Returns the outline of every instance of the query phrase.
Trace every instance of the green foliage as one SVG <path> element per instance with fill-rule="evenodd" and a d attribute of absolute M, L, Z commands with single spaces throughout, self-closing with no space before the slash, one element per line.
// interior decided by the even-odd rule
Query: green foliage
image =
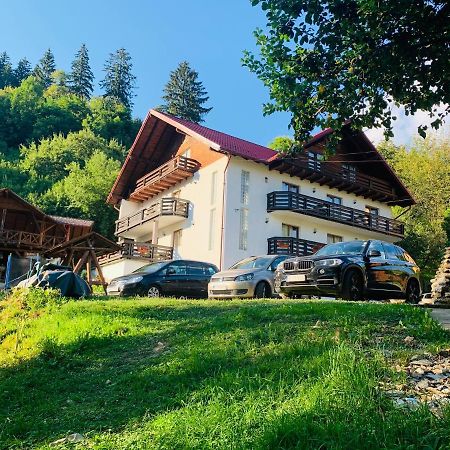
<path fill-rule="evenodd" d="M 94 76 L 89 63 L 89 57 L 87 48 L 85 44 L 82 44 L 73 61 L 71 67 L 70 81 L 69 82 L 71 92 L 79 96 L 84 99 L 90 99 L 93 89 L 93 84 Z"/>
<path fill-rule="evenodd" d="M 433 277 L 440 262 L 443 250 L 448 240 L 445 218 L 449 208 L 450 188 L 450 142 L 448 138 L 439 138 L 431 136 L 423 140 L 416 140 L 411 149 L 396 147 L 391 142 L 380 144 L 379 149 L 395 170 L 415 198 L 417 204 L 403 214 L 401 219 L 405 221 L 405 238 L 401 243 L 417 261 L 427 282 Z M 402 208 L 396 207 L 394 211 L 396 215 L 404 211 Z"/>
<path fill-rule="evenodd" d="M 218 301 L 138 299 L 67 302 L 49 312 L 29 315 L 24 323 L 21 342 L 17 349 L 16 319 L 0 321 L 11 331 L 0 340 L 0 420 L 3 425 L 0 440 L 1 448 L 51 449 L 50 443 L 74 431 L 86 437 L 79 448 L 108 449 L 274 449 L 278 448 L 333 449 L 368 449 L 447 448 L 450 442 L 450 416 L 435 417 L 427 410 L 397 409 L 378 387 L 378 382 L 398 376 L 390 365 L 401 364 L 412 354 L 446 348 L 450 345 L 449 335 L 430 320 L 426 311 L 401 305 L 317 301 L 313 302 L 272 300 L 216 302 Z M 419 348 L 412 348 L 403 342 L 407 335 L 413 336 Z"/>
<path fill-rule="evenodd" d="M 32 73 L 32 70 L 30 62 L 25 58 L 22 58 L 18 63 L 16 68 L 14 70 L 14 86 L 16 87 L 20 85 L 22 81 L 29 77 Z"/>
<path fill-rule="evenodd" d="M 91 156 L 81 163 L 72 162 L 64 167 L 67 172 L 67 176 L 61 179 L 50 187 L 48 191 L 38 200 L 41 205 L 47 212 L 57 214 L 64 211 L 68 216 L 95 220 L 96 228 L 103 234 L 107 236 L 113 236 L 114 224 L 117 214 L 113 209 L 105 205 L 105 200 L 118 173 L 121 165 L 119 161 L 108 156 L 123 150 L 118 144 L 111 140 L 109 144 L 97 142 L 102 138 L 98 138 L 91 148 Z M 80 141 L 84 144 L 89 140 L 81 137 Z M 98 144 L 95 150 L 94 144 Z"/>
<path fill-rule="evenodd" d="M 130 111 L 125 105 L 111 97 L 95 97 L 89 103 L 89 112 L 83 120 L 83 127 L 108 140 L 115 139 L 127 148 L 131 146 L 141 125 L 141 121 L 137 119 L 132 119 Z"/>
<path fill-rule="evenodd" d="M 119 101 L 129 109 L 133 105 L 132 98 L 134 96 L 135 82 L 136 78 L 132 72 L 132 63 L 130 54 L 123 48 L 119 48 L 115 53 L 111 53 L 104 66 L 105 78 L 100 82 L 100 86 L 105 90 L 105 96 L 111 97 Z"/>
<path fill-rule="evenodd" d="M 54 56 L 50 48 L 44 54 L 42 58 L 40 59 L 33 72 L 33 74 L 36 78 L 43 86 L 44 88 L 48 88 L 52 82 L 52 73 L 56 70 L 56 66 Z"/>
<path fill-rule="evenodd" d="M 14 82 L 14 74 L 10 60 L 9 55 L 5 52 L 0 53 L 0 90 L 7 86 L 11 86 Z"/>
<path fill-rule="evenodd" d="M 288 136 L 278 136 L 273 139 L 268 145 L 268 147 L 281 153 L 288 153 L 293 150 L 292 149 L 295 143 L 294 139 Z"/>
<path fill-rule="evenodd" d="M 203 122 L 205 115 L 210 112 L 212 108 L 207 108 L 203 106 L 209 99 L 207 92 L 201 81 L 198 81 L 198 73 L 190 67 L 188 62 L 185 61 L 180 63 L 176 69 L 170 73 L 170 78 L 164 89 L 164 93 L 163 97 L 165 104 L 160 107 L 161 110 L 178 117 L 197 123 Z"/>
<path fill-rule="evenodd" d="M 268 18 L 267 30 L 256 29 L 255 35 L 260 54 L 259 59 L 249 52 L 245 52 L 243 62 L 269 89 L 272 101 L 264 106 L 264 113 L 269 114 L 279 110 L 292 113 L 291 124 L 298 142 L 306 141 L 314 127 L 340 129 L 347 119 L 351 119 L 354 127 L 360 129 L 385 126 L 387 137 L 392 136 L 392 115 L 388 101 L 404 105 L 406 114 L 414 114 L 418 109 L 436 114 L 436 105 L 447 104 L 445 112 L 438 114 L 431 127 L 437 128 L 442 125 L 442 119 L 450 110 L 450 47 L 449 4 L 440 0 L 413 3 L 409 0 L 390 0 L 379 2 L 368 0 L 328 0 L 324 1 L 310 0 L 252 0 L 253 6 L 260 5 Z M 425 136 L 426 125 L 419 126 L 419 133 Z"/>

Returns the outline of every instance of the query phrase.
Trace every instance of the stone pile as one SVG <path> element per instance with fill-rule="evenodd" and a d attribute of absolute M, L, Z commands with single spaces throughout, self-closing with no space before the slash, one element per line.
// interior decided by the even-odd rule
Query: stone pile
<path fill-rule="evenodd" d="M 435 276 L 431 281 L 431 295 L 433 303 L 438 304 L 450 304 L 450 247 L 447 247 L 441 264 Z"/>
<path fill-rule="evenodd" d="M 397 406 L 415 408 L 426 404 L 434 414 L 441 416 L 443 407 L 450 407 L 450 349 L 448 350 L 443 350 L 434 356 L 428 353 L 413 356 L 410 360 L 406 367 L 397 366 L 397 371 L 405 371 L 407 378 L 406 383 L 402 384 L 393 385 L 389 383 L 382 383 L 381 387 L 393 400 Z"/>

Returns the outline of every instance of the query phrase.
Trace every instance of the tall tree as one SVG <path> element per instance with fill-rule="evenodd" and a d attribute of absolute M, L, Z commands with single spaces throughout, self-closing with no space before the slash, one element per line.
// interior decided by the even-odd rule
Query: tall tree
<path fill-rule="evenodd" d="M 404 106 L 407 115 L 420 109 L 436 116 L 431 126 L 437 128 L 442 125 L 442 120 L 450 111 L 450 3 L 445 0 L 413 1 L 409 0 L 322 0 L 251 0 L 253 5 L 261 5 L 268 19 L 267 31 L 259 29 L 254 33 L 260 50 L 260 58 L 246 51 L 242 62 L 269 88 L 272 101 L 264 106 L 264 112 L 286 111 L 292 114 L 291 125 L 299 142 L 305 141 L 314 127 L 341 129 L 342 124 L 349 118 L 357 129 L 385 126 L 387 136 L 392 136 L 392 113 L 389 102 L 395 102 Z M 436 104 L 446 104 L 445 112 L 437 112 Z M 421 135 L 425 135 L 426 126 L 422 125 L 418 130 Z"/>
<path fill-rule="evenodd" d="M 84 99 L 90 99 L 93 89 L 93 84 L 94 76 L 89 63 L 89 57 L 87 48 L 85 44 L 82 44 L 73 61 L 71 67 L 71 73 L 69 79 L 70 91 Z"/>
<path fill-rule="evenodd" d="M 136 78 L 132 72 L 132 63 L 130 54 L 123 48 L 120 48 L 115 53 L 111 53 L 104 66 L 105 78 L 100 82 L 100 86 L 105 90 L 105 96 L 115 98 L 129 108 L 133 105 L 132 98 L 134 96 L 135 82 Z"/>
<path fill-rule="evenodd" d="M 21 82 L 29 76 L 31 75 L 32 71 L 30 62 L 25 58 L 22 58 L 18 63 L 15 69 L 14 70 L 14 76 L 15 86 L 19 86 Z"/>
<path fill-rule="evenodd" d="M 268 145 L 268 147 L 272 149 L 281 153 L 290 153 L 295 143 L 294 139 L 288 136 L 278 136 L 273 139 Z"/>
<path fill-rule="evenodd" d="M 13 83 L 13 72 L 9 56 L 5 51 L 0 54 L 0 90 L 7 86 L 11 86 Z"/>
<path fill-rule="evenodd" d="M 46 88 L 50 86 L 52 82 L 52 74 L 56 69 L 55 61 L 54 56 L 51 50 L 52 49 L 48 49 L 38 63 L 35 68 L 33 73 L 37 80 Z"/>
<path fill-rule="evenodd" d="M 204 117 L 213 107 L 207 108 L 203 106 L 209 99 L 207 92 L 204 87 L 202 82 L 198 80 L 198 73 L 190 67 L 188 61 L 182 61 L 175 70 L 171 72 L 169 80 L 164 89 L 164 93 L 163 98 L 165 103 L 160 109 L 176 116 L 194 122 L 199 123 L 204 121 Z"/>

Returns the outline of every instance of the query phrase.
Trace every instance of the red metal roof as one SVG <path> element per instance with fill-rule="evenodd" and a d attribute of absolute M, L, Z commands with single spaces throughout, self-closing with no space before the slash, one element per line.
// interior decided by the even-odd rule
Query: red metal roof
<path fill-rule="evenodd" d="M 164 120 L 165 118 L 177 124 L 181 127 L 185 128 L 209 141 L 213 142 L 220 147 L 220 150 L 227 152 L 235 156 L 240 156 L 244 158 L 259 161 L 267 161 L 277 155 L 277 152 L 271 149 L 222 132 L 214 130 L 199 124 L 195 123 L 158 111 L 152 110 L 151 114 Z"/>

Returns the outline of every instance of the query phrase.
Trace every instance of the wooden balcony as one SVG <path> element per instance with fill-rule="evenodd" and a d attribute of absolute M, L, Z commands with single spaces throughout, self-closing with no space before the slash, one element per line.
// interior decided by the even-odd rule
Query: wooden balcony
<path fill-rule="evenodd" d="M 36 251 L 44 249 L 48 249 L 65 242 L 65 236 L 57 236 L 47 235 L 44 233 L 39 234 L 30 232 L 13 230 L 3 229 L 0 232 L 0 247 L 6 246 L 6 248 L 12 247 L 12 246 L 29 250 L 34 250 Z"/>
<path fill-rule="evenodd" d="M 326 244 L 292 237 L 272 237 L 268 239 L 268 254 L 291 255 L 300 256 L 304 256 L 309 255 L 314 253 Z"/>
<path fill-rule="evenodd" d="M 139 201 L 144 201 L 155 196 L 182 181 L 192 176 L 200 167 L 200 163 L 193 159 L 181 156 L 177 156 L 141 178 L 136 183 L 136 187 L 129 197 L 130 200 Z"/>
<path fill-rule="evenodd" d="M 99 258 L 99 264 L 104 265 L 122 259 L 144 259 L 149 261 L 147 262 L 154 262 L 173 259 L 173 248 L 171 247 L 148 243 L 136 242 L 126 242 L 121 244 L 122 248 L 117 252 L 108 254 Z"/>
<path fill-rule="evenodd" d="M 267 194 L 267 212 L 285 210 L 320 218 L 385 234 L 400 237 L 404 237 L 404 227 L 403 223 L 397 220 L 371 214 L 366 212 L 336 204 L 323 200 L 307 196 L 293 192 L 282 191 L 278 191 Z"/>
<path fill-rule="evenodd" d="M 392 185 L 386 181 L 361 173 L 355 165 L 352 169 L 344 163 L 333 162 L 332 160 L 326 161 L 308 159 L 308 157 L 302 155 L 295 158 L 283 158 L 273 161 L 270 165 L 270 169 L 274 170 L 304 179 L 350 193 L 381 201 L 395 201 L 398 197 L 396 192 Z"/>
<path fill-rule="evenodd" d="M 164 198 L 146 208 L 140 210 L 136 213 L 118 220 L 116 222 L 116 229 L 115 234 L 120 235 L 132 229 L 157 218 L 166 217 L 176 217 L 187 218 L 188 216 L 190 201 L 176 198 Z"/>

